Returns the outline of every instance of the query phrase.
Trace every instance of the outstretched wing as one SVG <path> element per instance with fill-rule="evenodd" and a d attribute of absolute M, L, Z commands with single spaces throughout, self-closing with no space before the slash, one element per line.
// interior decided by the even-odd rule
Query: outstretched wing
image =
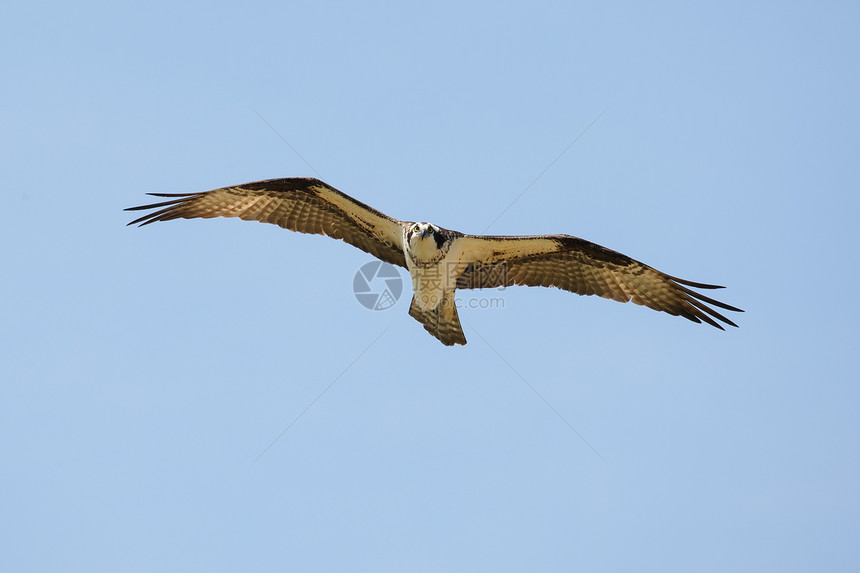
<path fill-rule="evenodd" d="M 719 286 L 697 283 L 673 277 L 620 253 L 576 237 L 564 235 L 521 237 L 487 236 L 467 236 L 461 238 L 462 254 L 459 259 L 467 263 L 457 282 L 457 288 L 488 288 L 517 285 L 555 287 L 582 295 L 596 295 L 621 302 L 631 301 L 637 304 L 723 329 L 717 320 L 732 326 L 738 326 L 712 307 L 738 312 L 742 310 L 710 298 L 689 288 L 706 289 L 724 288 Z"/>
<path fill-rule="evenodd" d="M 152 193 L 153 196 L 171 198 L 167 201 L 130 208 L 125 210 L 155 210 L 129 223 L 143 226 L 154 222 L 182 218 L 237 217 L 241 219 L 275 224 L 290 230 L 304 233 L 325 235 L 342 240 L 386 262 L 404 267 L 406 263 L 401 241 L 402 227 L 400 222 L 354 199 L 321 181 L 313 178 L 282 178 L 248 183 L 199 193 L 183 194 L 170 194 Z"/>

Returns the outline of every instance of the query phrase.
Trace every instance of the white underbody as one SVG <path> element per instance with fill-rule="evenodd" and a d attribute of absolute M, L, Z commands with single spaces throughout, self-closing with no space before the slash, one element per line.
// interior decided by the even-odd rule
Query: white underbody
<path fill-rule="evenodd" d="M 443 300 L 446 291 L 453 292 L 456 286 L 456 280 L 459 275 L 460 260 L 456 249 L 451 249 L 443 254 L 439 252 L 436 242 L 432 235 L 424 237 L 414 234 L 408 249 L 405 230 L 402 238 L 407 267 L 411 277 L 416 302 L 423 310 L 434 310 Z"/>

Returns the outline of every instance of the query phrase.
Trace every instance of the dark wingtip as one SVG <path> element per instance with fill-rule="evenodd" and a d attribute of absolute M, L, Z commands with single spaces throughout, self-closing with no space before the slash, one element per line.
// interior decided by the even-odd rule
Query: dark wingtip
<path fill-rule="evenodd" d="M 126 226 L 131 226 L 136 224 L 140 227 L 144 226 L 153 222 L 156 219 L 146 220 L 150 215 L 146 215 L 142 217 L 129 222 Z"/>
<path fill-rule="evenodd" d="M 667 275 L 668 279 L 675 283 L 675 288 L 681 293 L 688 307 L 679 314 L 695 322 L 704 322 L 724 331 L 726 330 L 719 322 L 739 329 L 738 325 L 710 306 L 733 312 L 745 312 L 741 309 L 727 304 L 690 289 L 694 288 L 705 289 L 714 289 L 725 288 L 721 286 L 694 282 Z"/>
<path fill-rule="evenodd" d="M 159 220 L 168 220 L 163 216 L 185 202 L 191 197 L 196 197 L 204 193 L 188 193 L 178 194 L 156 193 L 147 193 L 147 195 L 164 198 L 168 198 L 171 200 L 127 208 L 123 211 L 132 211 L 151 210 L 163 208 L 159 211 L 149 213 L 127 224 L 127 226 L 133 225 L 139 223 L 141 227 Z"/>
<path fill-rule="evenodd" d="M 675 282 L 688 286 L 695 288 L 706 289 L 722 289 L 727 287 L 719 285 L 715 285 L 703 283 L 699 283 L 683 279 L 669 275 L 665 275 L 670 279 Z"/>

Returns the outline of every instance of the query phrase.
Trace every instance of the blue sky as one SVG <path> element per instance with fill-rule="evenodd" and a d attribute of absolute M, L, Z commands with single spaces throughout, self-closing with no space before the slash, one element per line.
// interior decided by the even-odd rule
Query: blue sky
<path fill-rule="evenodd" d="M 858 412 L 857 257 L 860 9 L 853 3 L 516 3 L 312 3 L 19 3 L 3 8 L 0 163 L 6 207 L 0 212 L 4 267 L 0 373 L 0 539 L 0 569 L 11 571 L 307 571 L 571 571 L 851 570 L 860 567 L 860 428 Z M 353 275 L 370 257 L 337 241 L 234 220 L 177 221 L 130 229 L 123 208 L 145 202 L 147 192 L 194 192 L 264 178 L 315 175 L 398 219 L 425 220 L 465 232 L 508 234 L 570 233 L 623 252 L 678 277 L 728 286 L 718 297 L 747 311 L 727 333 L 642 308 L 548 289 L 506 289 L 501 308 L 461 310 L 468 346 L 446 349 L 407 316 L 408 293 L 389 311 L 368 311 L 352 297 Z"/>

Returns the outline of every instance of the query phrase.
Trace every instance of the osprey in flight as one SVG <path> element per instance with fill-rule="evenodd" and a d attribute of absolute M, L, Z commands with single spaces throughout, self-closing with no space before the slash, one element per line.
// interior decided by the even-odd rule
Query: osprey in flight
<path fill-rule="evenodd" d="M 325 235 L 342 240 L 386 262 L 407 268 L 415 291 L 408 313 L 445 345 L 466 344 L 455 304 L 455 289 L 490 288 L 517 285 L 555 287 L 582 295 L 596 295 L 618 301 L 634 303 L 723 329 L 717 321 L 733 326 L 738 326 L 711 306 L 738 312 L 742 311 L 687 288 L 714 289 L 722 287 L 683 280 L 666 274 L 622 254 L 579 238 L 567 235 L 509 236 L 478 236 L 445 229 L 429 223 L 396 220 L 314 178 L 285 178 L 255 182 L 191 194 L 150 194 L 171 199 L 166 201 L 127 209 L 153 211 L 129 223 L 142 225 L 179 218 L 237 217 L 241 219 L 276 224 L 292 231 Z"/>

